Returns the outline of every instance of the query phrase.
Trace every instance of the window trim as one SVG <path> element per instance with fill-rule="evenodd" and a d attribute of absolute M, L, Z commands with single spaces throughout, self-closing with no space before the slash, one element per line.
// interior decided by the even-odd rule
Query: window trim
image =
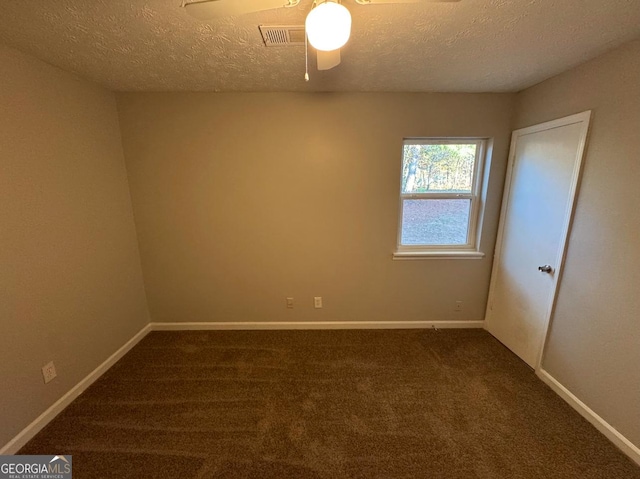
<path fill-rule="evenodd" d="M 470 258 L 479 259 L 485 255 L 479 251 L 479 244 L 481 221 L 482 186 L 487 157 L 487 138 L 469 137 L 423 138 L 404 138 L 402 144 L 402 152 L 400 166 L 400 184 L 398 224 L 396 248 L 393 259 L 445 258 L 449 259 L 458 258 Z M 476 144 L 476 152 L 471 193 L 403 193 L 402 189 L 403 179 L 402 175 L 404 167 L 404 146 L 409 145 L 421 145 L 452 144 Z M 467 235 L 467 243 L 459 245 L 401 245 L 404 199 L 470 199 L 469 221 Z"/>

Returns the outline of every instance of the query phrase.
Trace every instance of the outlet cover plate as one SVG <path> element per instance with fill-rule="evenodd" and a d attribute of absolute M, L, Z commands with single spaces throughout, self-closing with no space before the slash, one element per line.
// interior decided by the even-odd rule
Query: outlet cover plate
<path fill-rule="evenodd" d="M 57 375 L 54 363 L 52 361 L 42 367 L 42 371 L 43 377 L 45 384 L 48 383 L 56 377 Z"/>

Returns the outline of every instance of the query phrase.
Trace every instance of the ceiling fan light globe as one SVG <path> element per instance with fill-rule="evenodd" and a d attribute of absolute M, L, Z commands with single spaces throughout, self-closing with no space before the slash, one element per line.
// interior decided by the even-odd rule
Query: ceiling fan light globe
<path fill-rule="evenodd" d="M 342 5 L 332 1 L 325 1 L 311 10 L 306 19 L 305 28 L 309 43 L 318 50 L 325 51 L 332 51 L 340 48 L 345 45 L 349 38 L 351 29 L 351 15 L 347 8 Z"/>

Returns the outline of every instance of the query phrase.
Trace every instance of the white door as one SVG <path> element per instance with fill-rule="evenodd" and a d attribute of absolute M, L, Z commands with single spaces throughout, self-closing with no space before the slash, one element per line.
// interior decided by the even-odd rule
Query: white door
<path fill-rule="evenodd" d="M 561 273 L 566 241 L 569 230 L 590 116 L 590 111 L 513 132 L 503 204 L 485 321 L 486 329 L 533 368 L 538 368 L 555 299 L 557 284 Z"/>

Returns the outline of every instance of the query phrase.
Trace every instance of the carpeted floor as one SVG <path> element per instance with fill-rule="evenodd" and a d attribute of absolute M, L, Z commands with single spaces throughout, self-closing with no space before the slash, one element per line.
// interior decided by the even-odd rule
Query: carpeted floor
<path fill-rule="evenodd" d="M 325 478 L 524 478 L 640 478 L 640 469 L 541 382 L 529 368 L 483 330 L 360 330 L 356 331 L 225 331 L 153 332 L 21 450 L 22 454 L 73 454 L 74 478 L 171 478 L 316 479 Z"/>

